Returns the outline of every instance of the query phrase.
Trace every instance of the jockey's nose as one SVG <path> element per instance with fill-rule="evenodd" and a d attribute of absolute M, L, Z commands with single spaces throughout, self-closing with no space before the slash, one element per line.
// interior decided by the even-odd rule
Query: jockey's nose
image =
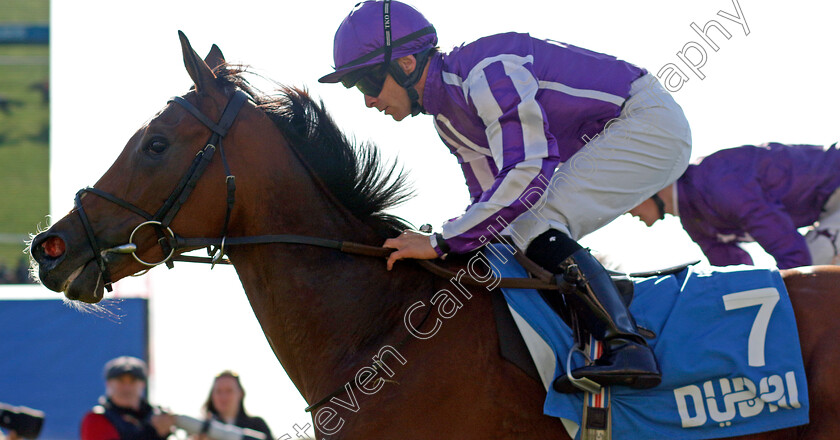
<path fill-rule="evenodd" d="M 377 98 L 366 95 L 364 95 L 365 103 L 366 107 L 370 108 L 374 107 Z"/>

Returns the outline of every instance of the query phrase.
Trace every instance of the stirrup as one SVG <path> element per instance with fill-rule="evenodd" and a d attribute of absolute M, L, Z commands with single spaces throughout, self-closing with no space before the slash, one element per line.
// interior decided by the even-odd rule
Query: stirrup
<path fill-rule="evenodd" d="M 569 351 L 566 362 L 566 376 L 574 387 L 586 392 L 594 394 L 600 393 L 601 389 L 601 385 L 594 381 L 586 377 L 576 378 L 572 375 L 571 363 L 573 354 L 577 352 L 581 353 L 588 361 L 590 359 L 582 349 L 575 345 Z"/>

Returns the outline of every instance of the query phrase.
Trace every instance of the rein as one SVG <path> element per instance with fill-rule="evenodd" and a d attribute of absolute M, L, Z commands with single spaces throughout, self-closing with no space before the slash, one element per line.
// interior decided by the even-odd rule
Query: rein
<path fill-rule="evenodd" d="M 263 235 L 257 236 L 218 238 L 185 238 L 174 235 L 171 241 L 173 249 L 220 246 L 223 240 L 225 246 L 256 244 L 301 244 L 332 249 L 349 254 L 372 257 L 386 258 L 392 253 L 394 249 L 351 242 L 299 235 Z M 505 288 L 559 290 L 558 285 L 552 281 L 554 276 L 528 259 L 516 252 L 515 257 L 530 273 L 535 274 L 536 278 L 523 278 L 509 277 L 496 279 L 498 287 Z M 421 267 L 440 278 L 457 279 L 464 284 L 479 286 L 485 286 L 488 282 L 478 280 L 466 272 L 455 272 L 429 260 L 413 260 Z M 209 258 L 202 257 L 180 256 L 173 260 L 200 263 L 212 263 Z M 216 262 L 223 264 L 231 264 L 226 260 Z"/>

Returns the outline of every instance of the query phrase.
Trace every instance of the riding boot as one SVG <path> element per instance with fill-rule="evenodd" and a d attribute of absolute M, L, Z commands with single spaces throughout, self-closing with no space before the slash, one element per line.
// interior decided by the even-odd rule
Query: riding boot
<path fill-rule="evenodd" d="M 587 377 L 603 386 L 623 385 L 635 388 L 649 388 L 657 386 L 661 381 L 661 375 L 652 351 L 638 331 L 635 321 L 606 270 L 589 252 L 566 235 L 556 230 L 550 230 L 534 240 L 526 252 L 527 256 L 556 275 L 559 283 L 568 282 L 566 275 L 574 273 L 577 283 L 575 302 L 583 306 L 577 311 L 585 328 L 604 345 L 603 355 L 592 364 L 573 370 L 572 375 L 576 378 Z M 572 385 L 567 376 L 563 375 L 554 382 L 556 392 L 573 393 L 581 391 Z"/>

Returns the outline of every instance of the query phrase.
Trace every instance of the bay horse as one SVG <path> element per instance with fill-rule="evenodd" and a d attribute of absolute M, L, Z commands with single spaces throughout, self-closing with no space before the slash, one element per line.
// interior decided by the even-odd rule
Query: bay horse
<path fill-rule="evenodd" d="M 112 166 L 93 187 L 78 192 L 74 210 L 33 239 L 30 251 L 43 285 L 74 300 L 92 303 L 100 301 L 108 284 L 194 249 L 214 245 L 215 261 L 225 253 L 235 268 L 254 312 L 276 356 L 311 408 L 319 438 L 350 439 L 397 437 L 404 439 L 569 439 L 560 420 L 541 414 L 546 391 L 541 384 L 500 356 L 490 296 L 479 287 L 455 314 L 430 306 L 431 297 L 445 282 L 413 262 L 400 262 L 394 271 L 386 271 L 384 259 L 357 254 L 380 246 L 409 225 L 383 212 L 406 195 L 403 173 L 382 164 L 374 145 L 352 145 L 327 115 L 304 91 L 283 87 L 273 96 L 262 95 L 243 78 L 246 69 L 227 65 L 215 44 L 204 61 L 179 31 L 185 66 L 195 86 L 188 93 L 171 101 L 132 136 Z M 810 267 L 782 272 L 795 309 L 810 395 L 810 424 L 741 438 L 755 439 L 830 438 L 840 437 L 839 348 L 840 329 L 834 313 L 840 310 L 840 269 L 833 267 Z M 420 329 L 434 338 L 411 338 L 409 327 Z M 427 312 L 405 313 L 420 304 Z"/>

